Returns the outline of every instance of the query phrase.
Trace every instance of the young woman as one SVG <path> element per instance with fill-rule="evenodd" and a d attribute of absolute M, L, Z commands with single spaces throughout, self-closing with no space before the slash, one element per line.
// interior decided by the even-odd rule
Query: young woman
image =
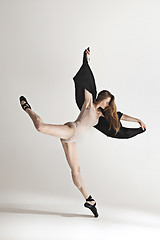
<path fill-rule="evenodd" d="M 71 169 L 71 173 L 73 182 L 80 191 L 84 197 L 86 201 L 84 204 L 84 206 L 90 209 L 93 213 L 95 217 L 98 217 L 98 214 L 96 206 L 96 201 L 92 197 L 89 192 L 83 180 L 81 175 L 80 166 L 78 158 L 78 153 L 76 144 L 76 140 L 89 128 L 97 125 L 100 117 L 107 119 L 107 114 L 103 114 L 102 109 L 106 111 L 110 105 L 111 112 L 110 110 L 110 114 L 114 117 L 109 119 L 112 123 L 113 128 L 117 133 L 120 128 L 120 125 L 118 116 L 116 113 L 116 107 L 114 101 L 113 95 L 109 91 L 105 90 L 101 91 L 98 95 L 97 99 L 93 99 L 93 95 L 85 87 L 84 92 L 84 101 L 81 107 L 81 111 L 77 118 L 74 122 L 67 122 L 63 125 L 51 124 L 44 123 L 40 116 L 39 116 L 32 110 L 30 105 L 25 97 L 23 96 L 20 97 L 20 103 L 24 111 L 25 110 L 32 120 L 35 127 L 39 132 L 53 136 L 59 138 L 63 147 L 67 161 Z M 86 56 L 85 56 L 88 62 L 90 53 L 89 48 L 85 50 Z M 145 127 L 144 123 L 142 127 Z"/>

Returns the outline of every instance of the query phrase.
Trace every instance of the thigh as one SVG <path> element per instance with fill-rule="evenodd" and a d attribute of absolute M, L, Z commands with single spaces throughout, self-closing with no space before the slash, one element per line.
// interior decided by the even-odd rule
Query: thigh
<path fill-rule="evenodd" d="M 80 168 L 78 155 L 78 151 L 76 142 L 67 143 L 62 140 L 64 139 L 60 139 L 64 150 L 67 161 L 72 171 L 73 170 L 79 170 Z"/>
<path fill-rule="evenodd" d="M 67 139 L 73 136 L 74 132 L 74 127 L 70 125 L 66 124 L 63 125 L 51 124 L 42 123 L 39 131 L 42 133 L 46 134 L 60 138 Z"/>

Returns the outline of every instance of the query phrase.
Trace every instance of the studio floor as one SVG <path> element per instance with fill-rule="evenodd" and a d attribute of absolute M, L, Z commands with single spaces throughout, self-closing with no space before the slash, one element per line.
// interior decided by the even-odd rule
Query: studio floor
<path fill-rule="evenodd" d="M 95 218 L 90 210 L 86 208 L 84 208 L 82 203 L 77 201 L 65 200 L 59 199 L 61 200 L 49 204 L 44 202 L 40 204 L 13 204 L 0 206 L 0 240 L 31 240 L 29 239 L 47 240 L 56 239 L 54 240 L 72 239 L 80 240 L 84 239 L 89 240 L 105 239 L 110 240 L 121 240 L 119 239 L 128 240 L 150 239 L 159 240 L 160 238 L 160 215 L 155 212 L 134 209 L 109 206 L 103 206 L 99 205 L 97 206 L 99 217 Z"/>

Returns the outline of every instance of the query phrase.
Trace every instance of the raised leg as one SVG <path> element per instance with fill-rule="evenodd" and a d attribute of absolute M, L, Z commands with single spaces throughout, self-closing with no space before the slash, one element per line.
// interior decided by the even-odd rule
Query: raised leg
<path fill-rule="evenodd" d="M 63 125 L 49 124 L 44 123 L 40 117 L 32 110 L 28 108 L 24 111 L 26 111 L 32 120 L 36 129 L 40 132 L 49 135 L 54 136 L 58 138 L 68 139 L 69 138 L 74 135 L 74 128 L 71 127 L 67 125 Z"/>
<path fill-rule="evenodd" d="M 86 200 L 86 198 L 90 195 L 87 189 L 81 176 L 80 167 L 78 159 L 78 153 L 77 149 L 76 142 L 67 143 L 62 140 L 64 139 L 60 139 L 61 142 L 64 150 L 67 161 L 71 169 L 72 179 L 75 185 L 80 191 Z M 89 203 L 93 205 L 96 202 L 90 201 L 88 201 Z"/>

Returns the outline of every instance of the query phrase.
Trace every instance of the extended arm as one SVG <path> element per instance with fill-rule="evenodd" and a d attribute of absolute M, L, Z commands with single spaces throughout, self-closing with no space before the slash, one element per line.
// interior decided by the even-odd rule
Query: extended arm
<path fill-rule="evenodd" d="M 144 131 L 144 128 L 146 128 L 146 126 L 140 119 L 129 116 L 129 115 L 124 114 L 121 116 L 121 120 L 133 122 L 138 122 L 141 126 Z"/>
<path fill-rule="evenodd" d="M 139 119 L 132 117 L 123 113 L 122 117 L 121 115 L 121 120 L 134 122 L 138 122 L 139 120 Z"/>

